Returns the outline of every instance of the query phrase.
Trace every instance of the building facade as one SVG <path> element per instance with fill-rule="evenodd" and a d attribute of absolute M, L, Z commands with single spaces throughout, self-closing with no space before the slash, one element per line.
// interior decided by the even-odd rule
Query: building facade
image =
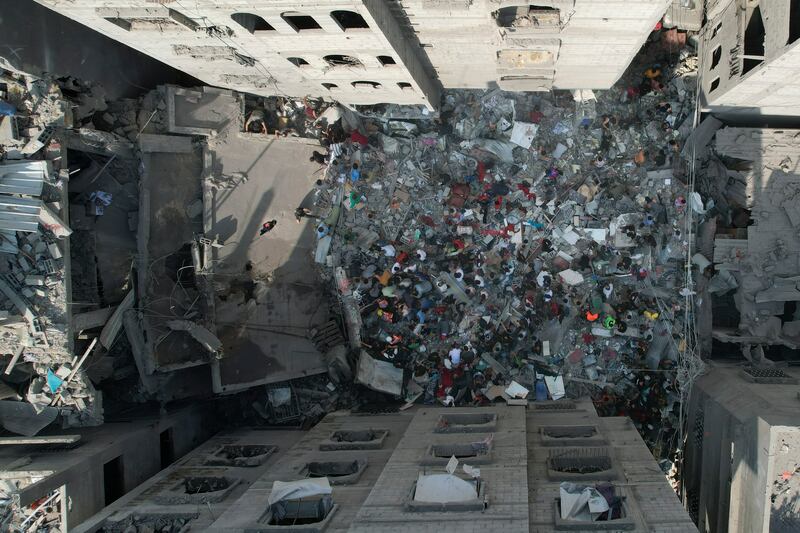
<path fill-rule="evenodd" d="M 793 1 L 720 0 L 716 2 L 708 2 L 707 21 L 701 35 L 701 104 L 705 110 L 717 113 L 781 116 L 800 116 L 800 82 L 796 75 L 800 62 L 800 3 Z"/>
<path fill-rule="evenodd" d="M 503 0 L 332 0 L 300 3 L 290 0 L 225 1 L 135 0 L 112 2 L 97 0 L 74 2 L 62 0 L 36 0 L 42 4 L 93 29 L 212 85 L 260 95 L 274 95 L 327 97 L 349 105 L 387 103 L 424 105 L 431 109 L 438 105 L 441 88 L 489 88 L 497 86 L 505 90 L 608 89 L 619 79 L 669 5 L 671 0 L 541 0 L 537 5 Z"/>
<path fill-rule="evenodd" d="M 308 432 L 281 430 L 241 430 L 218 435 L 73 530 L 79 532 L 138 530 L 174 520 L 194 531 L 282 531 L 301 526 L 303 531 L 400 532 L 480 531 L 495 532 L 549 532 L 563 530 L 689 532 L 697 530 L 628 418 L 599 418 L 590 401 L 533 402 L 527 407 L 513 406 L 461 409 L 419 407 L 400 413 L 376 415 L 333 413 Z M 560 519 L 559 487 L 564 480 L 587 486 L 609 482 L 622 502 L 622 517 L 592 523 Z M 416 495 L 427 476 L 443 475 L 452 456 L 460 460 L 454 476 L 475 486 L 476 498 L 464 501 L 422 502 Z M 277 516 L 268 502 L 278 483 L 326 477 L 332 488 L 329 497 L 310 496 L 289 502 L 288 518 Z"/>
<path fill-rule="evenodd" d="M 694 384 L 690 400 L 683 475 L 686 506 L 702 532 L 762 532 L 782 533 L 800 529 L 800 503 L 798 499 L 800 458 L 797 451 L 800 444 L 800 416 L 797 409 L 798 372 L 790 368 L 763 368 L 739 365 L 723 366 L 719 364 Z"/>
<path fill-rule="evenodd" d="M 34 523 L 45 512 L 59 512 L 61 531 L 69 531 L 144 482 L 177 459 L 192 451 L 216 432 L 219 426 L 207 404 L 197 404 L 160 417 L 157 413 L 133 418 L 123 422 L 107 421 L 103 426 L 73 430 L 67 436 L 50 430 L 31 438 L 5 437 L 0 452 L 0 477 L 5 495 L 12 494 L 19 513 L 30 517 L 28 524 Z"/>

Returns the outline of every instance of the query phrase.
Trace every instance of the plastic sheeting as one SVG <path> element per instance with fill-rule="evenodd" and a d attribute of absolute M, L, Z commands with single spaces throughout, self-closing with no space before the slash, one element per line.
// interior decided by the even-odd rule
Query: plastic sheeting
<path fill-rule="evenodd" d="M 590 521 L 596 520 L 599 515 L 609 510 L 609 506 L 606 500 L 597 489 L 572 483 L 561 483 L 560 488 L 561 510 L 561 518 L 564 519 Z"/>
<path fill-rule="evenodd" d="M 288 482 L 278 481 L 274 481 L 272 490 L 268 500 L 269 506 L 278 502 L 288 500 L 294 500 L 307 497 L 328 495 L 332 494 L 332 488 L 326 476 L 321 478 L 314 478 Z"/>
<path fill-rule="evenodd" d="M 428 475 L 420 474 L 418 479 L 414 496 L 415 501 L 423 502 L 446 503 L 462 502 L 474 500 L 478 498 L 477 490 L 474 484 L 464 480 L 454 475 L 448 474 L 438 474 Z"/>

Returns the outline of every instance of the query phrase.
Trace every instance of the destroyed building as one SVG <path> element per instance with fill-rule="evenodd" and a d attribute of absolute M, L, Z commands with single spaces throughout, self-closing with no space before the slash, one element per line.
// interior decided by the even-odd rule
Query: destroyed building
<path fill-rule="evenodd" d="M 535 3 L 493 0 L 361 0 L 304 2 L 301 10 L 294 1 L 195 1 L 189 6 L 176 2 L 127 1 L 110 3 L 103 1 L 72 3 L 38 0 L 42 4 L 89 27 L 212 85 L 262 95 L 314 96 L 357 105 L 385 103 L 425 105 L 431 110 L 438 106 L 440 92 L 443 88 L 481 88 L 499 86 L 505 90 L 608 89 L 618 80 L 667 9 L 671 0 L 644 0 L 609 2 L 586 0 L 553 0 Z"/>
<path fill-rule="evenodd" d="M 164 416 L 154 412 L 135 420 L 109 421 L 99 427 L 72 429 L 66 434 L 48 431 L 34 437 L 2 437 L 0 459 L 3 463 L 2 490 L 4 495 L 14 493 L 14 501 L 2 501 L 3 526 L 9 530 L 36 531 L 70 531 L 102 509 L 209 438 L 218 427 L 207 405 L 196 405 Z"/>
<path fill-rule="evenodd" d="M 623 417 L 598 418 L 590 401 L 541 402 L 534 410 L 508 406 L 474 409 L 423 408 L 394 414 L 362 416 L 330 414 L 309 432 L 279 430 L 222 432 L 73 530 L 83 532 L 136 530 L 173 523 L 194 531 L 278 531 L 293 525 L 316 531 L 397 532 L 435 528 L 448 531 L 462 530 L 474 523 L 483 531 L 564 531 L 576 529 L 646 531 L 697 531 L 629 420 Z M 607 494 L 613 510 L 588 512 L 579 497 L 566 502 L 575 493 L 580 495 L 585 487 Z M 604 511 L 614 516 L 597 520 Z"/>
<path fill-rule="evenodd" d="M 759 116 L 786 117 L 800 115 L 800 98 L 795 73 L 800 65 L 800 4 L 792 0 L 774 2 L 766 1 L 720 0 L 707 3 L 707 21 L 701 33 L 701 52 L 704 57 L 703 63 L 701 104 L 704 109 L 736 118 Z"/>
<path fill-rule="evenodd" d="M 293 2 L 37 2 L 208 82 L 207 86 L 160 85 L 130 98 L 108 99 L 99 83 L 67 73 L 26 74 L 3 62 L 0 109 L 3 137 L 0 164 L 0 332 L 3 343 L 0 523 L 11 531 L 407 531 L 480 529 L 484 531 L 792 531 L 800 511 L 793 447 L 798 426 L 788 401 L 796 396 L 798 240 L 795 196 L 799 130 L 740 126 L 709 104 L 709 41 L 740 38 L 735 30 L 716 35 L 710 25 L 728 16 L 752 39 L 762 16 L 769 51 L 748 75 L 774 68 L 792 49 L 769 48 L 792 34 L 791 4 L 642 0 L 636 2 L 444 0 Z"/>
<path fill-rule="evenodd" d="M 800 525 L 797 502 L 800 461 L 797 450 L 800 445 L 800 418 L 797 413 L 798 371 L 793 368 L 765 368 L 753 365 L 741 366 L 729 360 L 714 366 L 710 373 L 697 381 L 690 402 L 684 466 L 684 497 L 688 510 L 700 530 L 737 532 L 766 531 L 778 533 L 796 531 Z"/>

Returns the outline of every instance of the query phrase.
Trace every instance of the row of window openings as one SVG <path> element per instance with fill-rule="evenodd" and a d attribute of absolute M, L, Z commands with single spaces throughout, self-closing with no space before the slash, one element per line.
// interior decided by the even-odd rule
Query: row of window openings
<path fill-rule="evenodd" d="M 330 67 L 340 66 L 363 66 L 363 63 L 355 57 L 337 54 L 333 54 L 331 55 L 327 55 L 322 58 Z M 386 67 L 396 65 L 396 61 L 393 57 L 385 55 L 381 55 L 376 57 L 382 67 Z M 309 67 L 310 63 L 305 59 L 301 57 L 287 57 L 287 60 L 294 65 L 300 68 L 305 67 Z"/>
<path fill-rule="evenodd" d="M 235 22 L 252 34 L 256 32 L 275 31 L 275 28 L 260 16 L 249 13 L 235 13 L 231 17 Z M 358 29 L 368 29 L 369 25 L 361 15 L 355 12 L 342 10 L 331 11 L 331 17 L 343 30 Z M 322 29 L 320 25 L 314 17 L 296 12 L 288 12 L 281 14 L 281 18 L 297 32 Z"/>
<path fill-rule="evenodd" d="M 745 74 L 763 62 L 765 53 L 766 32 L 760 10 L 760 6 L 756 6 L 750 16 L 744 35 L 744 54 L 741 75 Z M 786 45 L 792 44 L 800 38 L 800 0 L 792 0 L 790 4 L 789 29 L 789 34 Z M 710 71 L 714 71 L 722 59 L 722 45 L 717 45 L 711 52 L 711 62 Z M 709 87 L 709 93 L 713 92 L 720 86 L 720 77 L 715 77 Z M 711 36 L 712 41 L 722 28 L 722 22 L 719 22 L 714 29 Z M 732 57 L 731 62 L 738 62 L 738 57 Z M 731 56 L 739 55 L 732 50 Z"/>
<path fill-rule="evenodd" d="M 382 88 L 382 83 L 371 81 L 355 81 L 351 83 L 351 87 L 358 89 L 367 89 L 378 90 Z M 402 90 L 414 90 L 411 84 L 407 82 L 398 82 L 396 85 Z M 322 83 L 322 86 L 328 90 L 335 90 L 339 88 L 338 84 L 330 83 Z"/>

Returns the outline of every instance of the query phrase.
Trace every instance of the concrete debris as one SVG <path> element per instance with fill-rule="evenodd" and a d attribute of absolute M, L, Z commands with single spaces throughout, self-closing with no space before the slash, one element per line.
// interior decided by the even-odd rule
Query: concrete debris
<path fill-rule="evenodd" d="M 215 354 L 221 349 L 222 345 L 221 341 L 212 333 L 205 328 L 192 322 L 184 320 L 172 320 L 167 322 L 167 326 L 174 331 L 186 331 L 204 348 L 208 351 Z"/>
<path fill-rule="evenodd" d="M 325 213 L 338 212 L 334 222 L 319 226 L 320 243 L 315 256 L 340 303 L 352 348 L 359 353 L 356 382 L 396 397 L 413 386 L 421 389 L 424 404 L 482 405 L 492 401 L 536 401 L 575 397 L 589 390 L 602 414 L 629 414 L 649 445 L 665 458 L 669 454 L 682 387 L 689 385 L 681 361 L 691 360 L 694 371 L 703 366 L 686 335 L 685 317 L 693 314 L 692 289 L 696 270 L 685 270 L 692 237 L 683 233 L 708 216 L 709 203 L 692 197 L 686 183 L 688 168 L 680 153 L 694 116 L 695 57 L 683 50 L 678 61 L 663 62 L 663 48 L 654 47 L 612 91 L 566 94 L 447 91 L 440 113 L 397 120 L 382 114 L 361 114 L 358 128 L 334 121 L 321 143 L 328 148 L 325 180 L 319 187 L 335 200 Z"/>
<path fill-rule="evenodd" d="M 356 378 L 357 383 L 364 385 L 375 391 L 386 393 L 396 397 L 400 396 L 402 390 L 403 380 L 403 371 L 388 362 L 375 359 L 362 350 L 359 360 Z"/>
<path fill-rule="evenodd" d="M 743 357 L 757 366 L 769 366 L 800 347 L 800 340 L 791 324 L 800 318 L 798 309 L 800 274 L 800 218 L 797 206 L 800 199 L 800 176 L 796 161 L 800 160 L 800 144 L 797 130 L 722 127 L 716 123 L 714 129 L 705 133 L 707 145 L 696 162 L 698 169 L 698 191 L 702 198 L 707 217 L 714 220 L 713 234 L 704 235 L 704 242 L 713 251 L 706 255 L 710 263 L 703 272 L 708 279 L 699 295 L 708 302 L 706 330 L 711 330 L 708 342 L 734 343 L 740 346 L 727 348 L 732 354 L 741 351 Z"/>
<path fill-rule="evenodd" d="M 13 433 L 29 437 L 36 435 L 40 431 L 55 420 L 59 414 L 58 409 L 47 406 L 37 407 L 29 403 L 14 401 L 0 401 L 0 423 L 7 430 Z"/>
<path fill-rule="evenodd" d="M 0 353 L 7 354 L 3 365 L 2 386 L 6 392 L 0 406 L 2 425 L 8 431 L 30 437 L 57 421 L 64 427 L 96 425 L 102 423 L 102 404 L 100 394 L 89 380 L 83 369 L 88 353 L 80 359 L 74 355 L 68 307 L 71 260 L 69 252 L 70 227 L 64 222 L 67 218 L 69 170 L 63 132 L 71 129 L 75 122 L 103 109 L 105 100 L 100 89 L 83 88 L 80 94 L 72 92 L 77 82 L 73 79 L 39 79 L 18 71 L 6 69 L 2 76 L 7 92 L 3 95 L 14 108 L 13 117 L 16 134 L 4 138 L 2 144 L 3 160 L 0 164 L 0 224 L 3 228 L 0 251 Z M 101 141 L 96 133 L 79 129 L 78 137 L 87 145 Z M 78 101 L 69 102 L 63 93 L 66 88 Z"/>

